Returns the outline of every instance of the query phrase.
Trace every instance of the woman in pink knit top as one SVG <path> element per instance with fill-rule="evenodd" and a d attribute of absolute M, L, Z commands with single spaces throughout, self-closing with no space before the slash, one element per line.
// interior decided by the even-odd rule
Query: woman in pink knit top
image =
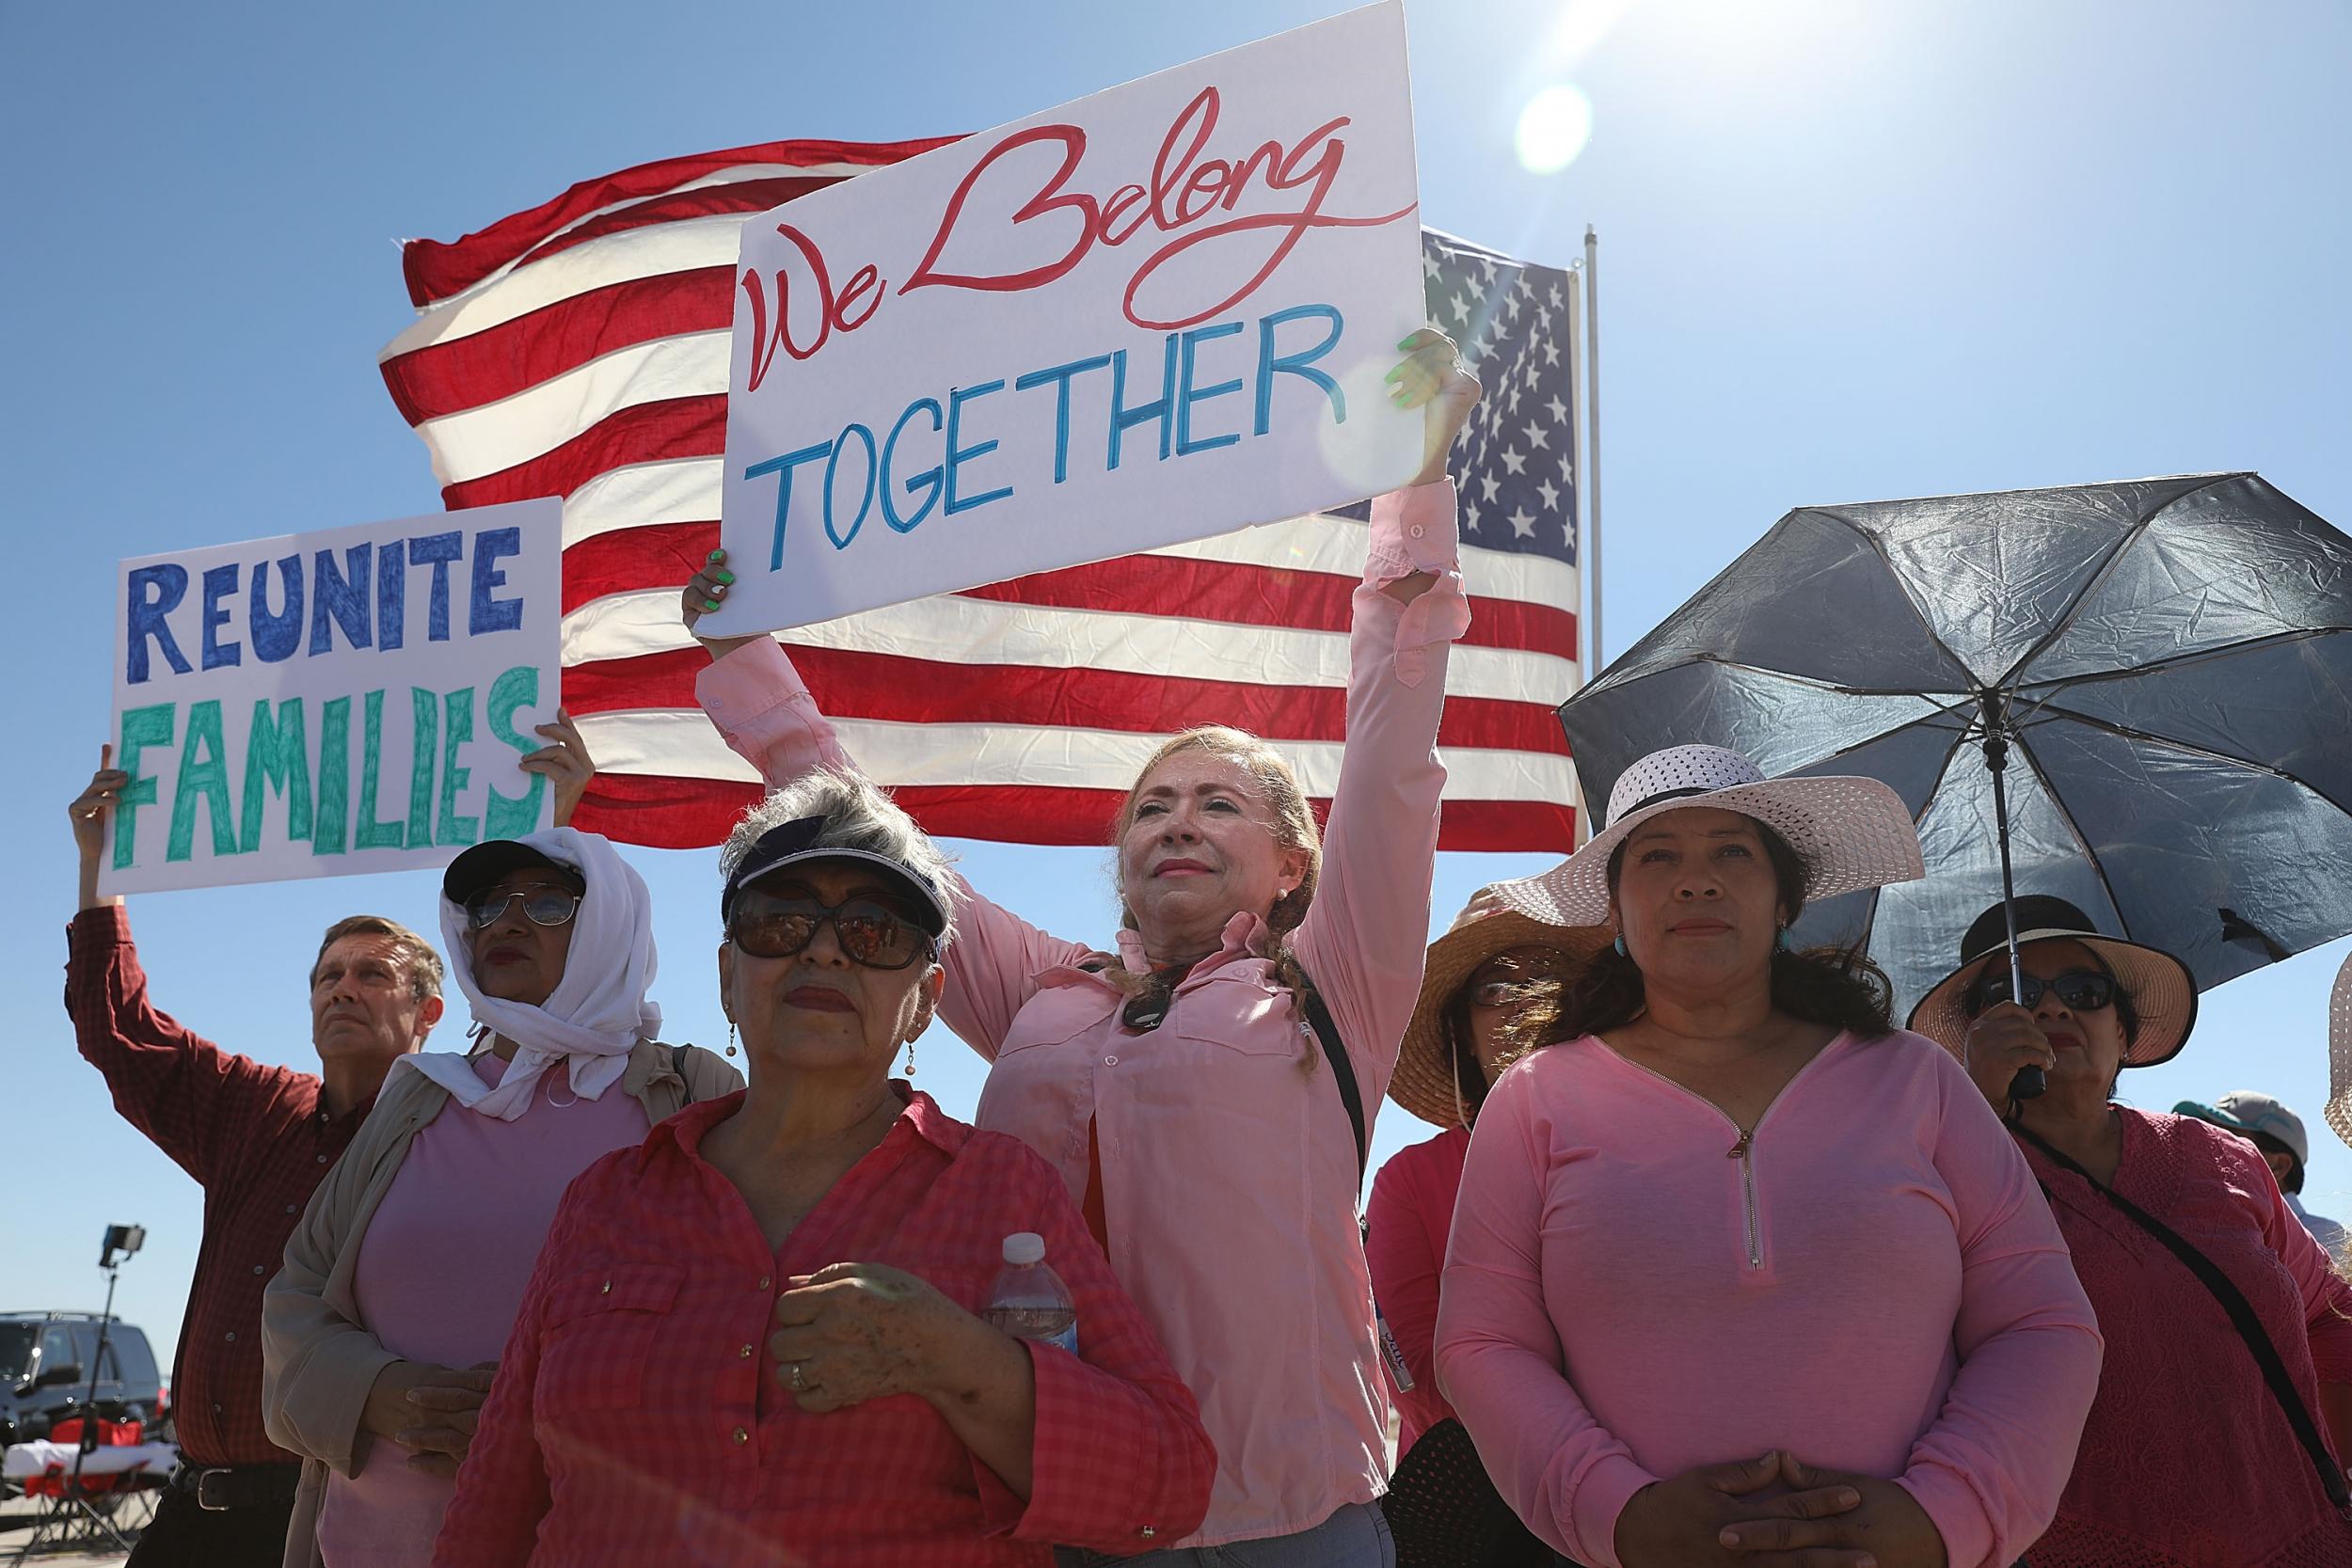
<path fill-rule="evenodd" d="M 2051 896 L 2017 899 L 2024 985 L 2013 1000 L 2001 909 L 1990 909 L 1963 943 L 1963 963 L 1919 1004 L 1913 1025 L 1961 1053 L 1983 1096 L 2004 1110 L 2051 1206 L 2106 1338 L 2106 1362 L 2055 1523 L 2027 1554 L 2033 1568 L 2338 1568 L 2352 1564 L 2352 1527 L 2328 1495 L 2352 1434 L 2352 1292 L 2287 1206 L 2263 1156 L 2247 1141 L 2195 1118 L 2111 1104 L 2120 1070 L 2167 1061 L 2185 1043 L 2197 1008 L 2188 970 L 2168 953 L 2096 934 L 2079 909 Z M 2249 1307 L 2292 1390 L 2282 1402 L 2221 1302 L 2182 1257 L 2133 1218 L 2130 1204 L 2201 1253 Z M 2009 1090 L 2018 1068 L 2042 1066 L 2047 1092 L 2012 1105 Z"/>
<path fill-rule="evenodd" d="M 1788 953 L 1784 932 L 1806 901 L 1922 874 L 1908 813 L 1885 786 L 1863 778 L 1766 780 L 1744 756 L 1689 746 L 1642 759 L 1617 782 L 1607 829 L 1555 872 L 1496 889 L 1503 903 L 1563 926 L 1609 921 L 1619 942 L 1568 986 L 1552 1038 L 1503 1073 L 1481 1111 L 1468 1158 L 1442 1289 L 1436 1369 L 1499 1488 L 1538 1535 L 1592 1568 L 1665 1568 L 1796 1560 L 1851 1568 L 2008 1568 L 2052 1517 L 2097 1380 L 2101 1346 L 2090 1310 L 2025 1163 L 1955 1062 L 1928 1040 L 1891 1029 L 1883 979 L 1856 958 Z"/>

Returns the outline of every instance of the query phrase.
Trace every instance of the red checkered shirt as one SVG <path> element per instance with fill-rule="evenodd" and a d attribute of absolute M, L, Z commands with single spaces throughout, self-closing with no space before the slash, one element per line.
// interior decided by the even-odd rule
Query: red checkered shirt
<path fill-rule="evenodd" d="M 852 1166 L 774 1252 L 736 1187 L 697 1152 L 703 1135 L 740 1108 L 741 1093 L 692 1106 L 655 1128 L 643 1147 L 604 1157 L 572 1183 L 541 1253 L 434 1555 L 436 1568 L 691 1562 L 700 1565 L 822 1564 L 822 1568 L 944 1568 L 1051 1563 L 1050 1543 L 1130 1553 L 1177 1542 L 1200 1526 L 1216 1465 L 1194 1401 L 1106 1264 L 1054 1170 L 1020 1141 L 953 1121 L 927 1096 L 907 1090 L 908 1103 L 879 1146 Z M 1028 1341 L 1037 1391 L 1032 1492 L 1025 1505 L 967 1450 L 924 1400 L 899 1395 L 818 1416 L 796 1407 L 767 1348 L 775 1300 L 788 1278 L 842 1260 L 885 1264 L 920 1276 L 968 1311 L 980 1309 L 999 1267 L 1004 1236 L 1035 1230 L 1075 1299 L 1082 1358 Z"/>
<path fill-rule="evenodd" d="M 203 1039 L 152 1006 L 122 907 L 105 906 L 81 911 L 70 925 L 65 1000 L 82 1054 L 103 1073 L 119 1112 L 203 1186 L 204 1229 L 175 1358 L 172 1387 L 177 1439 L 188 1463 L 204 1466 L 299 1462 L 266 1437 L 262 1419 L 262 1297 L 312 1191 L 349 1144 L 373 1100 L 330 1120 L 318 1077 L 259 1063 Z"/>

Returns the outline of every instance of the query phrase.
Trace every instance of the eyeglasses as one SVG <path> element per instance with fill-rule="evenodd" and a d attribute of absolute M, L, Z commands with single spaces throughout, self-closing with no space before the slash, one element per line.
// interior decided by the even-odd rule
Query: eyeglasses
<path fill-rule="evenodd" d="M 742 952 L 757 958 L 788 958 L 805 950 L 820 927 L 830 921 L 840 947 L 850 958 L 869 968 L 898 971 L 936 953 L 935 939 L 903 914 L 870 897 L 854 897 L 834 907 L 811 899 L 746 895 L 728 921 L 728 939 Z"/>
<path fill-rule="evenodd" d="M 525 917 L 532 924 L 548 928 L 573 921 L 580 903 L 580 896 L 555 889 L 535 888 L 479 894 L 467 905 L 466 913 L 470 928 L 484 930 L 501 920 L 516 900 L 521 900 Z"/>
<path fill-rule="evenodd" d="M 2094 971 L 2074 971 L 2046 980 L 2032 974 L 2022 975 L 2022 994 L 2016 999 L 2028 1009 L 2036 1007 L 2044 994 L 2053 991 L 2067 1007 L 2077 1012 L 2103 1010 L 2113 1003 L 2117 989 L 2113 976 Z M 1979 982 L 1979 1013 L 2012 998 L 2010 976 L 2007 971 L 1997 970 Z"/>

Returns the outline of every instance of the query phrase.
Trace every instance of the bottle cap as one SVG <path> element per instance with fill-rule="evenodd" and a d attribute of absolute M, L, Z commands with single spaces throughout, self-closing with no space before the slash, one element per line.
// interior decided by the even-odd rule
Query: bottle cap
<path fill-rule="evenodd" d="M 1005 1237 L 1002 1248 L 1002 1257 L 1005 1263 L 1013 1266 L 1027 1266 L 1041 1262 L 1045 1255 L 1045 1244 L 1041 1234 L 1030 1232 L 1017 1232 Z"/>

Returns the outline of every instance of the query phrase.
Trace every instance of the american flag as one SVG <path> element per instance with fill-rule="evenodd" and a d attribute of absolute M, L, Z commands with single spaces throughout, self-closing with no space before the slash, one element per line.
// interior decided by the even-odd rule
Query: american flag
<path fill-rule="evenodd" d="M 588 182 L 454 242 L 409 241 L 402 260 L 419 319 L 382 351 L 381 370 L 397 406 L 425 442 L 452 509 L 548 495 L 564 500 L 564 693 L 600 769 L 576 824 L 627 842 L 675 847 L 716 844 L 761 786 L 695 706 L 691 680 L 706 657 L 677 622 L 678 589 L 717 542 L 738 229 L 745 218 L 850 176 L 930 150 L 945 139 L 883 144 L 789 141 L 652 163 Z M 1365 555 L 1361 506 L 797 628 L 782 639 L 851 753 L 933 833 L 1038 844 L 1102 844 L 1118 803 L 1157 738 L 1196 722 L 1235 723 L 1279 745 L 1320 805 L 1335 784 L 1342 752 L 1349 597 Z M 1443 849 L 1564 851 L 1573 847 L 1572 771 L 1554 707 L 1577 687 L 1574 413 L 1569 277 L 1425 230 L 1423 265 L 1431 319 L 1459 341 L 1488 391 L 1455 456 L 1472 626 L 1452 656 L 1440 749 L 1449 768 L 1439 842 Z"/>

